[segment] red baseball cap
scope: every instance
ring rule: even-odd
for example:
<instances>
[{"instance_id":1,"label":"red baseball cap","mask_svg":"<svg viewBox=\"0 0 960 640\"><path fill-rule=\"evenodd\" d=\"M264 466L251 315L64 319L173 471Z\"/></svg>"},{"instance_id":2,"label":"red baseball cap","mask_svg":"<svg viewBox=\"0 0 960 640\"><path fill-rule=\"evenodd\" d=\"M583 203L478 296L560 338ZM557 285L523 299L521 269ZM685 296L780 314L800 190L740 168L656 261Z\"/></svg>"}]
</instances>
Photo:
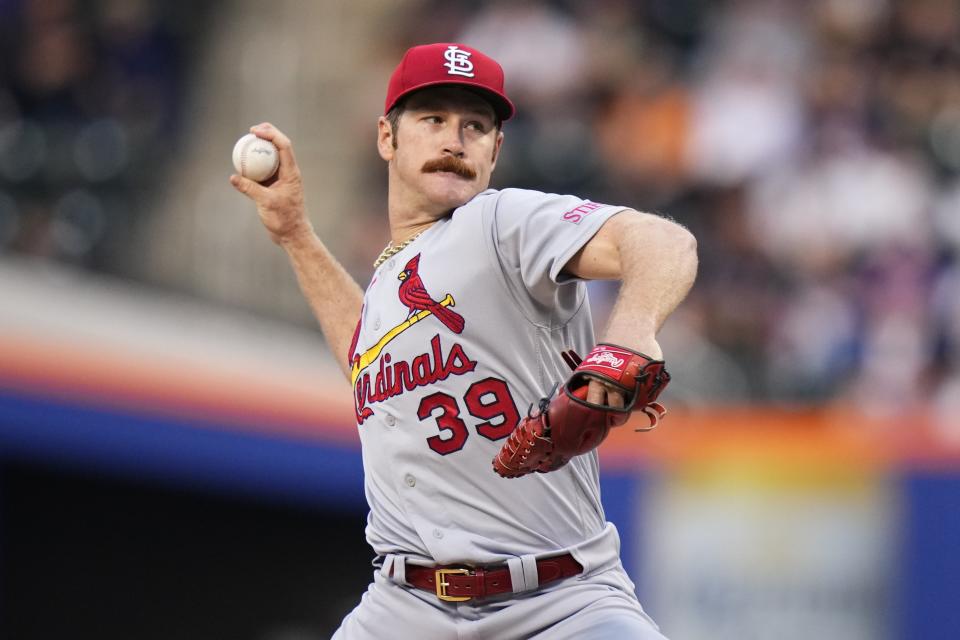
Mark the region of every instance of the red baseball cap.
<instances>
[{"instance_id":1,"label":"red baseball cap","mask_svg":"<svg viewBox=\"0 0 960 640\"><path fill-rule=\"evenodd\" d=\"M466 45L454 43L435 43L409 48L392 75L388 85L384 114L388 112L404 97L417 90L431 86L456 85L475 91L490 102L500 120L505 121L514 115L515 108L504 92L504 72L499 63L481 52Z\"/></svg>"}]
</instances>

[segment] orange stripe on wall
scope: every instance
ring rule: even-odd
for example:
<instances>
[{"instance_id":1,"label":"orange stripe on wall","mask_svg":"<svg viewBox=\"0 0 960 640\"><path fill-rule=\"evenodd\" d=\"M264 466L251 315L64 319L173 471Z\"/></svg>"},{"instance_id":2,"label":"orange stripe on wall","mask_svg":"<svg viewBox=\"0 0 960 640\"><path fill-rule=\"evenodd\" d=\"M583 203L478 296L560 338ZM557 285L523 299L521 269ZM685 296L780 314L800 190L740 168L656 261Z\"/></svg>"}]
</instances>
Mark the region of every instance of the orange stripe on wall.
<instances>
[{"instance_id":1,"label":"orange stripe on wall","mask_svg":"<svg viewBox=\"0 0 960 640\"><path fill-rule=\"evenodd\" d=\"M0 388L87 404L182 418L205 420L234 427L279 435L340 440L353 443L358 442L349 386L344 378L304 379L228 369L215 363L203 364L173 355L157 359L116 349L45 339L41 342L7 335L0 338Z\"/></svg>"},{"instance_id":2,"label":"orange stripe on wall","mask_svg":"<svg viewBox=\"0 0 960 640\"><path fill-rule=\"evenodd\" d=\"M862 466L885 466L898 462L917 463L935 467L956 468L960 463L960 442L944 435L949 432L929 411L920 411L901 416L876 417L850 406L797 408L748 406L743 408L726 406L672 411L655 430L637 433L633 427L647 425L645 416L635 414L627 425L612 430L600 450L606 464L625 469L639 462L692 462L722 458L763 459L767 458L803 464L854 464Z\"/></svg>"}]
</instances>

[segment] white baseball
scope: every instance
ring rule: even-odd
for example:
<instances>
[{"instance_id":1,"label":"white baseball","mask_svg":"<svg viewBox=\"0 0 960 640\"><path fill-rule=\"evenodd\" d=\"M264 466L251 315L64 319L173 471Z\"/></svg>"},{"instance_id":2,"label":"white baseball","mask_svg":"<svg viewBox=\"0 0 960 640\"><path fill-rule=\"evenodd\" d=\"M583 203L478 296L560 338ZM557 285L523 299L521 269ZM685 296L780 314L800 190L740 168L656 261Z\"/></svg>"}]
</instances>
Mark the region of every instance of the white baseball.
<instances>
[{"instance_id":1,"label":"white baseball","mask_svg":"<svg viewBox=\"0 0 960 640\"><path fill-rule=\"evenodd\" d=\"M279 165L278 151L272 142L250 133L241 137L234 146L232 157L234 167L240 175L257 182L262 182L267 180L275 174Z\"/></svg>"}]
</instances>

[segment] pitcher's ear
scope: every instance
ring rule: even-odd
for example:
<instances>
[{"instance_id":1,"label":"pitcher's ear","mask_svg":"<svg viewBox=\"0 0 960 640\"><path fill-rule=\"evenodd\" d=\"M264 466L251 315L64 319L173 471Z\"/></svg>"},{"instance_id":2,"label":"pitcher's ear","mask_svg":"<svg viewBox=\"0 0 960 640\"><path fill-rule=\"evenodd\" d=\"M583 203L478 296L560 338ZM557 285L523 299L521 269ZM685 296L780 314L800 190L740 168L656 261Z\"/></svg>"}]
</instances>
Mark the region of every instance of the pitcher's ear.
<instances>
[{"instance_id":1,"label":"pitcher's ear","mask_svg":"<svg viewBox=\"0 0 960 640\"><path fill-rule=\"evenodd\" d=\"M495 168L496 163L498 159L501 148L504 138L504 134L501 129L497 134L497 138L495 144L492 156L492 161L493 165L490 169Z\"/></svg>"},{"instance_id":2,"label":"pitcher's ear","mask_svg":"<svg viewBox=\"0 0 960 640\"><path fill-rule=\"evenodd\" d=\"M385 117L382 116L378 118L377 128L378 126L377 146L379 155L386 161L390 161L393 157L396 147L395 131L390 121Z\"/></svg>"}]
</instances>

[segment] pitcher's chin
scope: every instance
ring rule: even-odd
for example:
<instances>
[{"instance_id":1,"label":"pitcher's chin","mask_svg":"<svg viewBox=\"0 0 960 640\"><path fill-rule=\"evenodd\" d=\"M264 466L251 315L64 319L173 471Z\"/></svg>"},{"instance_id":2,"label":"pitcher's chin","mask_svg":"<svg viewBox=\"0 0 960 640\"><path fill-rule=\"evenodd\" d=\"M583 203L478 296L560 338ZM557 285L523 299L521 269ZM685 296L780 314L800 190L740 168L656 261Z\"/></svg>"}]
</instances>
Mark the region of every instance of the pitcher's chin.
<instances>
[{"instance_id":1,"label":"pitcher's chin","mask_svg":"<svg viewBox=\"0 0 960 640\"><path fill-rule=\"evenodd\" d=\"M445 210L451 210L469 202L472 198L483 190L477 183L452 174L446 173L444 174L429 174L427 178L424 191L429 200Z\"/></svg>"}]
</instances>

